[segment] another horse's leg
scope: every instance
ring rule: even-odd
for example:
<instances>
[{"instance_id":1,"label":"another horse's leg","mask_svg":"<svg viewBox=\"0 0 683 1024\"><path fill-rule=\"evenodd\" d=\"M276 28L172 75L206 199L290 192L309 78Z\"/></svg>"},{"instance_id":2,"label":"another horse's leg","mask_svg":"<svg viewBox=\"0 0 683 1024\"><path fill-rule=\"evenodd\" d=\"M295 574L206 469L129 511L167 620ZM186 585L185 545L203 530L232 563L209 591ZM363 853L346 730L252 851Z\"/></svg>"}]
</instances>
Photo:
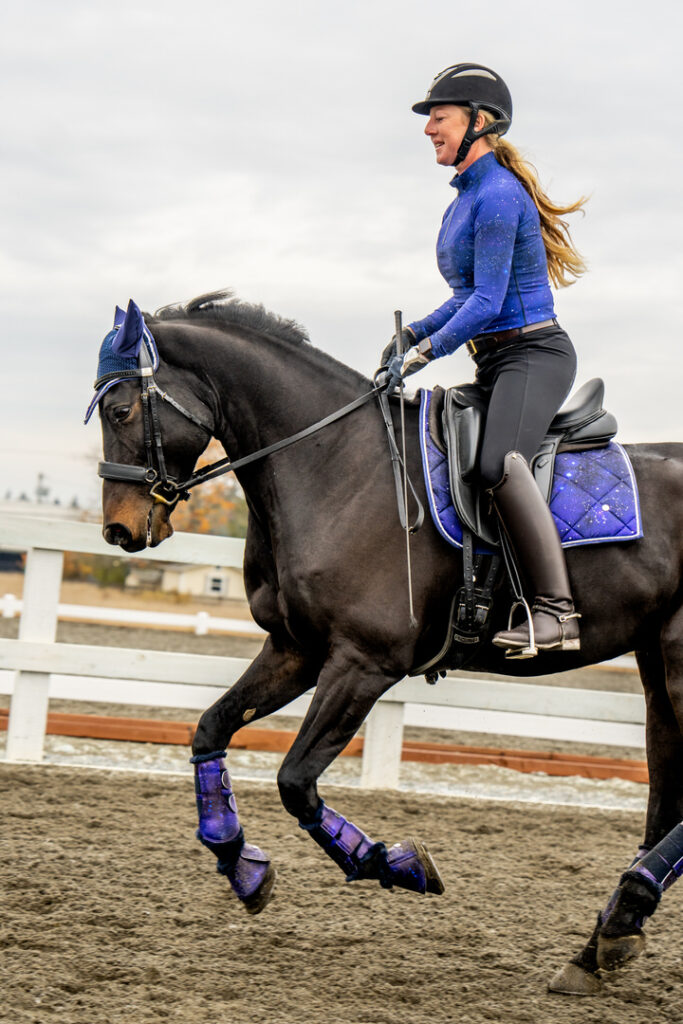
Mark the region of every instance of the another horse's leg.
<instances>
[{"instance_id":1,"label":"another horse's leg","mask_svg":"<svg viewBox=\"0 0 683 1024\"><path fill-rule=\"evenodd\" d=\"M418 840L412 839L397 843L388 848L381 842L374 842L361 829L324 803L317 793L317 779L353 737L376 701L397 680L368 662L367 656L347 644L336 649L322 670L315 696L296 740L283 762L278 778L283 805L343 871L348 881L365 878L378 880L384 888L396 886L421 893L442 893L444 887L436 867L426 847Z\"/></svg>"},{"instance_id":2,"label":"another horse's leg","mask_svg":"<svg viewBox=\"0 0 683 1024\"><path fill-rule=\"evenodd\" d=\"M683 791L679 780L683 779L683 740L666 687L666 669L660 649L654 649L636 654L646 697L647 713L647 748L650 784L645 839L626 873L630 872L683 815ZM641 953L644 946L642 927L645 915L643 911L637 925L622 918L623 908L614 916L614 911L621 898L624 875L604 909L598 915L594 930L585 947L553 977L548 987L552 991L578 995L591 995L600 991L599 969L612 970ZM620 919L622 935L616 935L615 924Z\"/></svg>"},{"instance_id":3,"label":"another horse's leg","mask_svg":"<svg viewBox=\"0 0 683 1024\"><path fill-rule=\"evenodd\" d=\"M683 712L683 608L665 626L661 635L666 687L655 694L647 692L648 713L647 748L651 790L643 855L622 877L616 900L603 917L598 940L597 958L599 966L606 970L614 970L641 952L644 947L643 924L654 913L662 894L683 872ZM658 717L652 713L656 708Z\"/></svg>"},{"instance_id":4,"label":"another horse's leg","mask_svg":"<svg viewBox=\"0 0 683 1024\"><path fill-rule=\"evenodd\" d=\"M247 721L263 717L281 708L315 683L320 663L305 656L295 648L279 644L269 636L261 652L237 683L202 715L193 743L193 758L199 821L197 837L217 858L217 870L228 878L233 890L250 914L259 913L269 901L277 874L267 855L257 847L245 843L226 762L226 749L234 733Z\"/></svg>"}]
</instances>

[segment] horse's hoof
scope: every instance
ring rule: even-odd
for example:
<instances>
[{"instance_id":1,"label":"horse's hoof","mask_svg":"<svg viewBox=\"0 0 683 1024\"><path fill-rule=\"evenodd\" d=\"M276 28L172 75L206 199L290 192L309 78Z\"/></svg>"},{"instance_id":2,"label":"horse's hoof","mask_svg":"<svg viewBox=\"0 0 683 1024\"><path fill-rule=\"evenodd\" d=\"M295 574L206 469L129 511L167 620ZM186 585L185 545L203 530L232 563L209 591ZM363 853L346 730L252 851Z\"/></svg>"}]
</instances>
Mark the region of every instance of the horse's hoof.
<instances>
[{"instance_id":1,"label":"horse's hoof","mask_svg":"<svg viewBox=\"0 0 683 1024\"><path fill-rule=\"evenodd\" d=\"M563 994L581 996L590 996L598 994L603 986L597 975L589 972L577 965L570 962L558 971L548 984L548 991Z\"/></svg>"},{"instance_id":2,"label":"horse's hoof","mask_svg":"<svg viewBox=\"0 0 683 1024\"><path fill-rule=\"evenodd\" d=\"M412 841L414 845L416 856L424 868L425 876L425 891L432 894L441 895L446 889L438 869L427 847L420 841L413 838Z\"/></svg>"},{"instance_id":3,"label":"horse's hoof","mask_svg":"<svg viewBox=\"0 0 683 1024\"><path fill-rule=\"evenodd\" d=\"M241 901L249 915L255 915L261 912L266 906L271 899L277 876L276 869L270 864L258 889Z\"/></svg>"},{"instance_id":4,"label":"horse's hoof","mask_svg":"<svg viewBox=\"0 0 683 1024\"><path fill-rule=\"evenodd\" d=\"M598 936L597 953L597 961L599 968L608 972L615 971L641 954L645 947L645 935L640 932L629 935L613 937Z\"/></svg>"}]
</instances>

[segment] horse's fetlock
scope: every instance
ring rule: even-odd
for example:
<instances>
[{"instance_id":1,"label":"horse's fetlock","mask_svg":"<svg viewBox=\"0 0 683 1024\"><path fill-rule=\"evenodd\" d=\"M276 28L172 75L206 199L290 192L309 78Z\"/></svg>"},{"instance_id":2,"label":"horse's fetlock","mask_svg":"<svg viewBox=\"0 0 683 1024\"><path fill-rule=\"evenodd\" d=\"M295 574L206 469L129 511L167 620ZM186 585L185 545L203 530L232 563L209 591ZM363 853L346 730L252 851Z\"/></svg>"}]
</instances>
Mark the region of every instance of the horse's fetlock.
<instances>
[{"instance_id":1,"label":"horse's fetlock","mask_svg":"<svg viewBox=\"0 0 683 1024\"><path fill-rule=\"evenodd\" d=\"M607 938L618 937L640 933L645 920L654 913L661 897L661 886L640 874L634 869L623 874L617 897L612 908L602 924L600 934Z\"/></svg>"}]
</instances>

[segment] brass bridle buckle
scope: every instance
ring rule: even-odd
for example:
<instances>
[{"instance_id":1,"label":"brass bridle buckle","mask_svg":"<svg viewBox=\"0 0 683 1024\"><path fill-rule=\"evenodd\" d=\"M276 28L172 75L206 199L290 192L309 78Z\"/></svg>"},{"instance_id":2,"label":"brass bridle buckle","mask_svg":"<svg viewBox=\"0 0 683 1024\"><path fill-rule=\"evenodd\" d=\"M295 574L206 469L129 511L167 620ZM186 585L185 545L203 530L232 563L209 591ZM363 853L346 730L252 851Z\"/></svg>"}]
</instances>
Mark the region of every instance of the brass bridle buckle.
<instances>
[{"instance_id":1,"label":"brass bridle buckle","mask_svg":"<svg viewBox=\"0 0 683 1024\"><path fill-rule=\"evenodd\" d=\"M171 508L175 506L179 500L189 500L189 492L180 490L174 481L170 480L158 480L150 489L150 495L153 499L155 503L161 503Z\"/></svg>"}]
</instances>

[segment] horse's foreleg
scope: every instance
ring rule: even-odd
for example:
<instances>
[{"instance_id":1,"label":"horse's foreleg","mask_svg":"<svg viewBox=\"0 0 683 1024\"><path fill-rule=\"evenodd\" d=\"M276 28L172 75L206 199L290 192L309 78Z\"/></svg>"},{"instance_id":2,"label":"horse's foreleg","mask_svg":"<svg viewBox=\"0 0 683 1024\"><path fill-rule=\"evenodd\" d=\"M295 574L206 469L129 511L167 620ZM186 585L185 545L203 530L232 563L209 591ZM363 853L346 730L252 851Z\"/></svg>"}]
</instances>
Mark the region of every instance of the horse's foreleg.
<instances>
[{"instance_id":1,"label":"horse's foreleg","mask_svg":"<svg viewBox=\"0 0 683 1024\"><path fill-rule=\"evenodd\" d=\"M667 689L664 660L658 648L637 655L647 703L647 747L650 785L645 839L604 909L599 913L593 933L584 948L554 976L549 985L551 991L580 995L593 995L601 989L600 970L613 971L641 953L645 943L642 927L647 916L651 916L658 899L656 891L654 904L649 890L639 891L641 885L639 867L657 844L683 816L683 792L678 781L683 778L683 740Z\"/></svg>"},{"instance_id":2,"label":"horse's foreleg","mask_svg":"<svg viewBox=\"0 0 683 1024\"><path fill-rule=\"evenodd\" d=\"M269 636L262 651L239 681L202 716L193 743L193 757L199 824L196 837L217 857L217 870L228 878L232 888L250 914L259 913L269 901L275 881L275 870L266 854L260 849L245 842L225 758L231 736L248 720L263 717L284 706L315 683L319 666L294 649L277 645Z\"/></svg>"},{"instance_id":3,"label":"horse's foreleg","mask_svg":"<svg viewBox=\"0 0 683 1024\"><path fill-rule=\"evenodd\" d=\"M299 820L299 824L342 870L347 880L376 879L385 888L396 886L418 892L442 893L444 887L430 854L421 841L410 839L387 847L381 842L375 842L357 826L326 805L317 793L317 779L353 737L379 696L396 680L369 665L365 656L348 646L333 654L322 671L314 699L296 740L283 762L278 778L281 796L285 808Z\"/></svg>"}]
</instances>

